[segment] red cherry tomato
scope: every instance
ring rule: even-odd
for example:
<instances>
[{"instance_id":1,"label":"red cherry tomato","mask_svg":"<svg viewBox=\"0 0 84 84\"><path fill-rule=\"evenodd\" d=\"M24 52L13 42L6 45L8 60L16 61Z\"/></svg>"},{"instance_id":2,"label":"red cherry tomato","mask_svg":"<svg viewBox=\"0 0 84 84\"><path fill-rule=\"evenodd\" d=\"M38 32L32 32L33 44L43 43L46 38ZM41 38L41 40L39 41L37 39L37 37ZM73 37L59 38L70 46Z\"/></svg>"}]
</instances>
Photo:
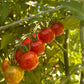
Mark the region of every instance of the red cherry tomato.
<instances>
[{"instance_id":1,"label":"red cherry tomato","mask_svg":"<svg viewBox=\"0 0 84 84\"><path fill-rule=\"evenodd\" d=\"M23 44L26 46L27 44L28 46L31 41L30 38L25 39L22 43Z\"/></svg>"},{"instance_id":2,"label":"red cherry tomato","mask_svg":"<svg viewBox=\"0 0 84 84\"><path fill-rule=\"evenodd\" d=\"M36 38L36 34L33 34L34 38Z\"/></svg>"},{"instance_id":3,"label":"red cherry tomato","mask_svg":"<svg viewBox=\"0 0 84 84\"><path fill-rule=\"evenodd\" d=\"M60 23L59 22L54 24L51 26L51 28L53 31L53 33L54 31L56 36L60 36L64 31L64 26Z\"/></svg>"},{"instance_id":4,"label":"red cherry tomato","mask_svg":"<svg viewBox=\"0 0 84 84\"><path fill-rule=\"evenodd\" d=\"M22 54L20 50L17 50L15 54L15 58L16 62L19 58L20 60L20 58L23 54L23 52Z\"/></svg>"},{"instance_id":5,"label":"red cherry tomato","mask_svg":"<svg viewBox=\"0 0 84 84\"><path fill-rule=\"evenodd\" d=\"M38 37L36 38L39 39L38 34L36 35L37 34L33 34L34 38Z\"/></svg>"},{"instance_id":6,"label":"red cherry tomato","mask_svg":"<svg viewBox=\"0 0 84 84\"><path fill-rule=\"evenodd\" d=\"M21 57L19 63L21 67L25 70L32 70L36 68L38 64L38 58L36 53L31 51L24 53Z\"/></svg>"},{"instance_id":7,"label":"red cherry tomato","mask_svg":"<svg viewBox=\"0 0 84 84\"><path fill-rule=\"evenodd\" d=\"M36 40L36 41L31 42L30 46L31 44L31 51L33 51L38 55L42 54L44 52L45 48L45 47L44 43L40 40Z\"/></svg>"},{"instance_id":8,"label":"red cherry tomato","mask_svg":"<svg viewBox=\"0 0 84 84\"><path fill-rule=\"evenodd\" d=\"M55 36L54 32L51 30L52 29L48 27L40 31L38 35L40 40L41 40L45 43L50 43L54 40Z\"/></svg>"},{"instance_id":9,"label":"red cherry tomato","mask_svg":"<svg viewBox=\"0 0 84 84\"><path fill-rule=\"evenodd\" d=\"M1 65L2 70L5 71L5 70L9 65L7 61L8 60L4 60Z\"/></svg>"}]
</instances>

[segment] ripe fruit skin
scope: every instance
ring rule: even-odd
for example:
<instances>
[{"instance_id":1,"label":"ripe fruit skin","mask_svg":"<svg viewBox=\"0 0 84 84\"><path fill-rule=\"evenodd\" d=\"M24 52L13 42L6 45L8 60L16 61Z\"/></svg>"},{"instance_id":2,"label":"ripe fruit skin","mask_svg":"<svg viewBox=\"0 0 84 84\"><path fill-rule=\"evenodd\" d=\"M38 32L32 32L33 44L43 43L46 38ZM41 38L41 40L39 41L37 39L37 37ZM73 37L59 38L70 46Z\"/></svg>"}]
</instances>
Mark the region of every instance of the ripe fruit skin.
<instances>
[{"instance_id":1,"label":"ripe fruit skin","mask_svg":"<svg viewBox=\"0 0 84 84\"><path fill-rule=\"evenodd\" d=\"M36 53L31 51L24 53L21 57L19 63L21 67L25 70L31 70L35 69L38 64L38 58Z\"/></svg>"},{"instance_id":2,"label":"ripe fruit skin","mask_svg":"<svg viewBox=\"0 0 84 84\"><path fill-rule=\"evenodd\" d=\"M23 78L24 74L24 70L18 66L9 66L5 69L4 73L4 77L6 81L7 82L9 83L7 84L18 84Z\"/></svg>"},{"instance_id":3,"label":"ripe fruit skin","mask_svg":"<svg viewBox=\"0 0 84 84\"><path fill-rule=\"evenodd\" d=\"M54 40L55 36L54 32L50 29L52 28L46 27L45 29L41 30L40 31L38 35L40 40L41 40L45 43L50 43Z\"/></svg>"},{"instance_id":4,"label":"ripe fruit skin","mask_svg":"<svg viewBox=\"0 0 84 84\"><path fill-rule=\"evenodd\" d=\"M15 54L15 58L16 62L19 58L20 60L20 58L23 54L23 52L22 54L20 50L17 50Z\"/></svg>"},{"instance_id":5,"label":"ripe fruit skin","mask_svg":"<svg viewBox=\"0 0 84 84\"><path fill-rule=\"evenodd\" d=\"M32 41L30 45L31 45L31 51L33 51L38 55L39 55L43 53L45 49L45 47L44 43L40 40L35 40L37 41Z\"/></svg>"},{"instance_id":6,"label":"ripe fruit skin","mask_svg":"<svg viewBox=\"0 0 84 84\"><path fill-rule=\"evenodd\" d=\"M28 44L32 41L28 38L26 39L21 43L24 44L26 47L26 45L30 45Z\"/></svg>"},{"instance_id":7,"label":"ripe fruit skin","mask_svg":"<svg viewBox=\"0 0 84 84\"><path fill-rule=\"evenodd\" d=\"M56 36L60 36L64 31L64 26L60 23L59 22L54 24L51 26L51 28L53 31L53 33L54 31Z\"/></svg>"},{"instance_id":8,"label":"ripe fruit skin","mask_svg":"<svg viewBox=\"0 0 84 84\"><path fill-rule=\"evenodd\" d=\"M5 70L9 65L7 61L8 60L4 60L2 64L1 65L2 70L5 71Z\"/></svg>"}]
</instances>

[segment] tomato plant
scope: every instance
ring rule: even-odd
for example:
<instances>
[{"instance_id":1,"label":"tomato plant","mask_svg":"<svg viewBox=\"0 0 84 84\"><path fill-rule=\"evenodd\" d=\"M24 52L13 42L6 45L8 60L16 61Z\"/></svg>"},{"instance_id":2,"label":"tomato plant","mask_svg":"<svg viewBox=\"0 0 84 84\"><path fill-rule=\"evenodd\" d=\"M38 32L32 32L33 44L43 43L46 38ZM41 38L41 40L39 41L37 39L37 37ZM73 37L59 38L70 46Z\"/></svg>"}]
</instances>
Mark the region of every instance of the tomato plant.
<instances>
[{"instance_id":1,"label":"tomato plant","mask_svg":"<svg viewBox=\"0 0 84 84\"><path fill-rule=\"evenodd\" d=\"M20 56L23 59L21 62L26 68L26 65L29 64L25 70L30 69L32 70L30 71L25 71L24 78L22 82L19 84L59 84L57 83L65 84L69 83L70 84L84 84L84 76L83 72L84 72L83 68L84 62L84 52L83 54L84 48L84 32L83 34L84 28L84 0L28 0L1 0L0 3L0 66L1 66L2 61L4 61L4 59L12 58L16 48L20 42L21 44L21 45L19 47L23 46L28 45L29 41L31 43L29 39L28 41L28 38L31 39L32 43L35 43L35 41L37 38L42 41L45 45L45 50L43 54L41 54L44 51L41 51L41 44L40 42L40 47L33 47L35 48L31 51L38 55L40 54L40 56L38 56L39 60L39 65L38 67L33 69L35 63L33 64L34 61L29 62L23 61L26 57L25 55L23 58L22 56L26 53L22 50L21 49L16 51L17 55L15 58L17 60L15 64L17 65L18 60L19 62ZM0 83L3 84L11 84L7 82L5 82L3 75L4 72L2 72L1 67L0 68ZM14 63L11 59L11 65L12 67ZM42 31L41 34L38 35L39 31ZM44 30L48 33L42 33L43 31ZM25 39L22 43L21 42L21 39ZM47 31L46 27L51 29ZM28 47L23 50L27 51ZM80 30L78 30L78 27L80 27ZM55 35L56 37L54 41L54 39ZM31 56L32 57L30 54L29 57ZM40 38L37 37L39 36ZM8 67L5 69L6 70ZM53 35L52 33L53 31Z\"/></svg>"},{"instance_id":2,"label":"tomato plant","mask_svg":"<svg viewBox=\"0 0 84 84\"><path fill-rule=\"evenodd\" d=\"M25 70L32 70L36 68L38 64L38 58L36 53L31 51L24 53L21 57L19 61L20 66Z\"/></svg>"},{"instance_id":3,"label":"tomato plant","mask_svg":"<svg viewBox=\"0 0 84 84\"><path fill-rule=\"evenodd\" d=\"M40 31L38 35L40 40L41 40L45 43L50 43L54 40L55 36L54 32L50 29L52 28L46 27L45 29L41 30Z\"/></svg>"},{"instance_id":4,"label":"tomato plant","mask_svg":"<svg viewBox=\"0 0 84 84\"><path fill-rule=\"evenodd\" d=\"M64 28L62 23L56 22L58 23L54 23L51 27L51 28L55 34L56 36L60 36L64 31Z\"/></svg>"},{"instance_id":5,"label":"tomato plant","mask_svg":"<svg viewBox=\"0 0 84 84\"><path fill-rule=\"evenodd\" d=\"M43 42L40 40L35 40L37 41L32 41L30 45L31 45L31 51L35 51L34 52L38 54L36 55L41 55L44 51L45 50L45 46Z\"/></svg>"},{"instance_id":6,"label":"tomato plant","mask_svg":"<svg viewBox=\"0 0 84 84\"><path fill-rule=\"evenodd\" d=\"M24 75L24 70L18 66L8 66L4 72L4 77L6 81L10 84L17 84L23 79Z\"/></svg>"},{"instance_id":7,"label":"tomato plant","mask_svg":"<svg viewBox=\"0 0 84 84\"><path fill-rule=\"evenodd\" d=\"M1 65L2 70L5 71L5 70L9 65L7 60L4 60Z\"/></svg>"}]
</instances>

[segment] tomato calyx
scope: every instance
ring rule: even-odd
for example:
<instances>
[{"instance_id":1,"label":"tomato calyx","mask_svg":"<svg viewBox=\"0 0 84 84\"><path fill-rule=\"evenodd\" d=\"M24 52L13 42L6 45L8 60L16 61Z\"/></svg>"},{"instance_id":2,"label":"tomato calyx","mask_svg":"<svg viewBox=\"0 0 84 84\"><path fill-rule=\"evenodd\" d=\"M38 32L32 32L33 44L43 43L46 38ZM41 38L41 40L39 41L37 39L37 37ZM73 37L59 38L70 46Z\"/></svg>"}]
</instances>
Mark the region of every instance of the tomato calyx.
<instances>
[{"instance_id":1,"label":"tomato calyx","mask_svg":"<svg viewBox=\"0 0 84 84\"><path fill-rule=\"evenodd\" d=\"M32 41L34 41L38 40L38 34L37 33L32 35L31 36Z\"/></svg>"},{"instance_id":2,"label":"tomato calyx","mask_svg":"<svg viewBox=\"0 0 84 84\"><path fill-rule=\"evenodd\" d=\"M26 41L26 43L19 46L18 50L20 50L20 52L24 54L25 53L29 51L30 51L31 47L30 45L31 41L27 43Z\"/></svg>"},{"instance_id":3,"label":"tomato calyx","mask_svg":"<svg viewBox=\"0 0 84 84\"><path fill-rule=\"evenodd\" d=\"M21 45L19 48L20 52L23 53L28 52L30 49L30 42L28 45L27 43L25 47L25 45ZM29 50L28 47L27 46L29 46Z\"/></svg>"}]
</instances>

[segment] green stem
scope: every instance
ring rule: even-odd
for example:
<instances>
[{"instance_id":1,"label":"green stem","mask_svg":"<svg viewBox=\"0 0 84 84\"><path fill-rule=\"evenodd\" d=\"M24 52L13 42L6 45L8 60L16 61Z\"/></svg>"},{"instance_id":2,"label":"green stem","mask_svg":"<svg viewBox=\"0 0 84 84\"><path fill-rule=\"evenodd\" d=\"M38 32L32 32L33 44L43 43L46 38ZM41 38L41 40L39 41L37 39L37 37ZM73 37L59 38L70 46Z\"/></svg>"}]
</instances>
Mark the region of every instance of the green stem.
<instances>
[{"instance_id":1,"label":"green stem","mask_svg":"<svg viewBox=\"0 0 84 84\"><path fill-rule=\"evenodd\" d=\"M59 41L58 43L55 39L54 41L60 48L61 49L66 52L67 50L62 47L59 43Z\"/></svg>"},{"instance_id":2,"label":"green stem","mask_svg":"<svg viewBox=\"0 0 84 84\"><path fill-rule=\"evenodd\" d=\"M84 21L80 21L80 38L81 46L82 52L81 50L82 54L82 68L84 65ZM81 75L80 84L84 84L84 75L83 71L81 71Z\"/></svg>"},{"instance_id":3,"label":"green stem","mask_svg":"<svg viewBox=\"0 0 84 84\"><path fill-rule=\"evenodd\" d=\"M68 50L66 51L64 51L64 57L65 69L65 75L68 76L69 74L69 67L68 54L69 42L69 30L66 30L65 33L65 38L64 45L64 49Z\"/></svg>"}]
</instances>

